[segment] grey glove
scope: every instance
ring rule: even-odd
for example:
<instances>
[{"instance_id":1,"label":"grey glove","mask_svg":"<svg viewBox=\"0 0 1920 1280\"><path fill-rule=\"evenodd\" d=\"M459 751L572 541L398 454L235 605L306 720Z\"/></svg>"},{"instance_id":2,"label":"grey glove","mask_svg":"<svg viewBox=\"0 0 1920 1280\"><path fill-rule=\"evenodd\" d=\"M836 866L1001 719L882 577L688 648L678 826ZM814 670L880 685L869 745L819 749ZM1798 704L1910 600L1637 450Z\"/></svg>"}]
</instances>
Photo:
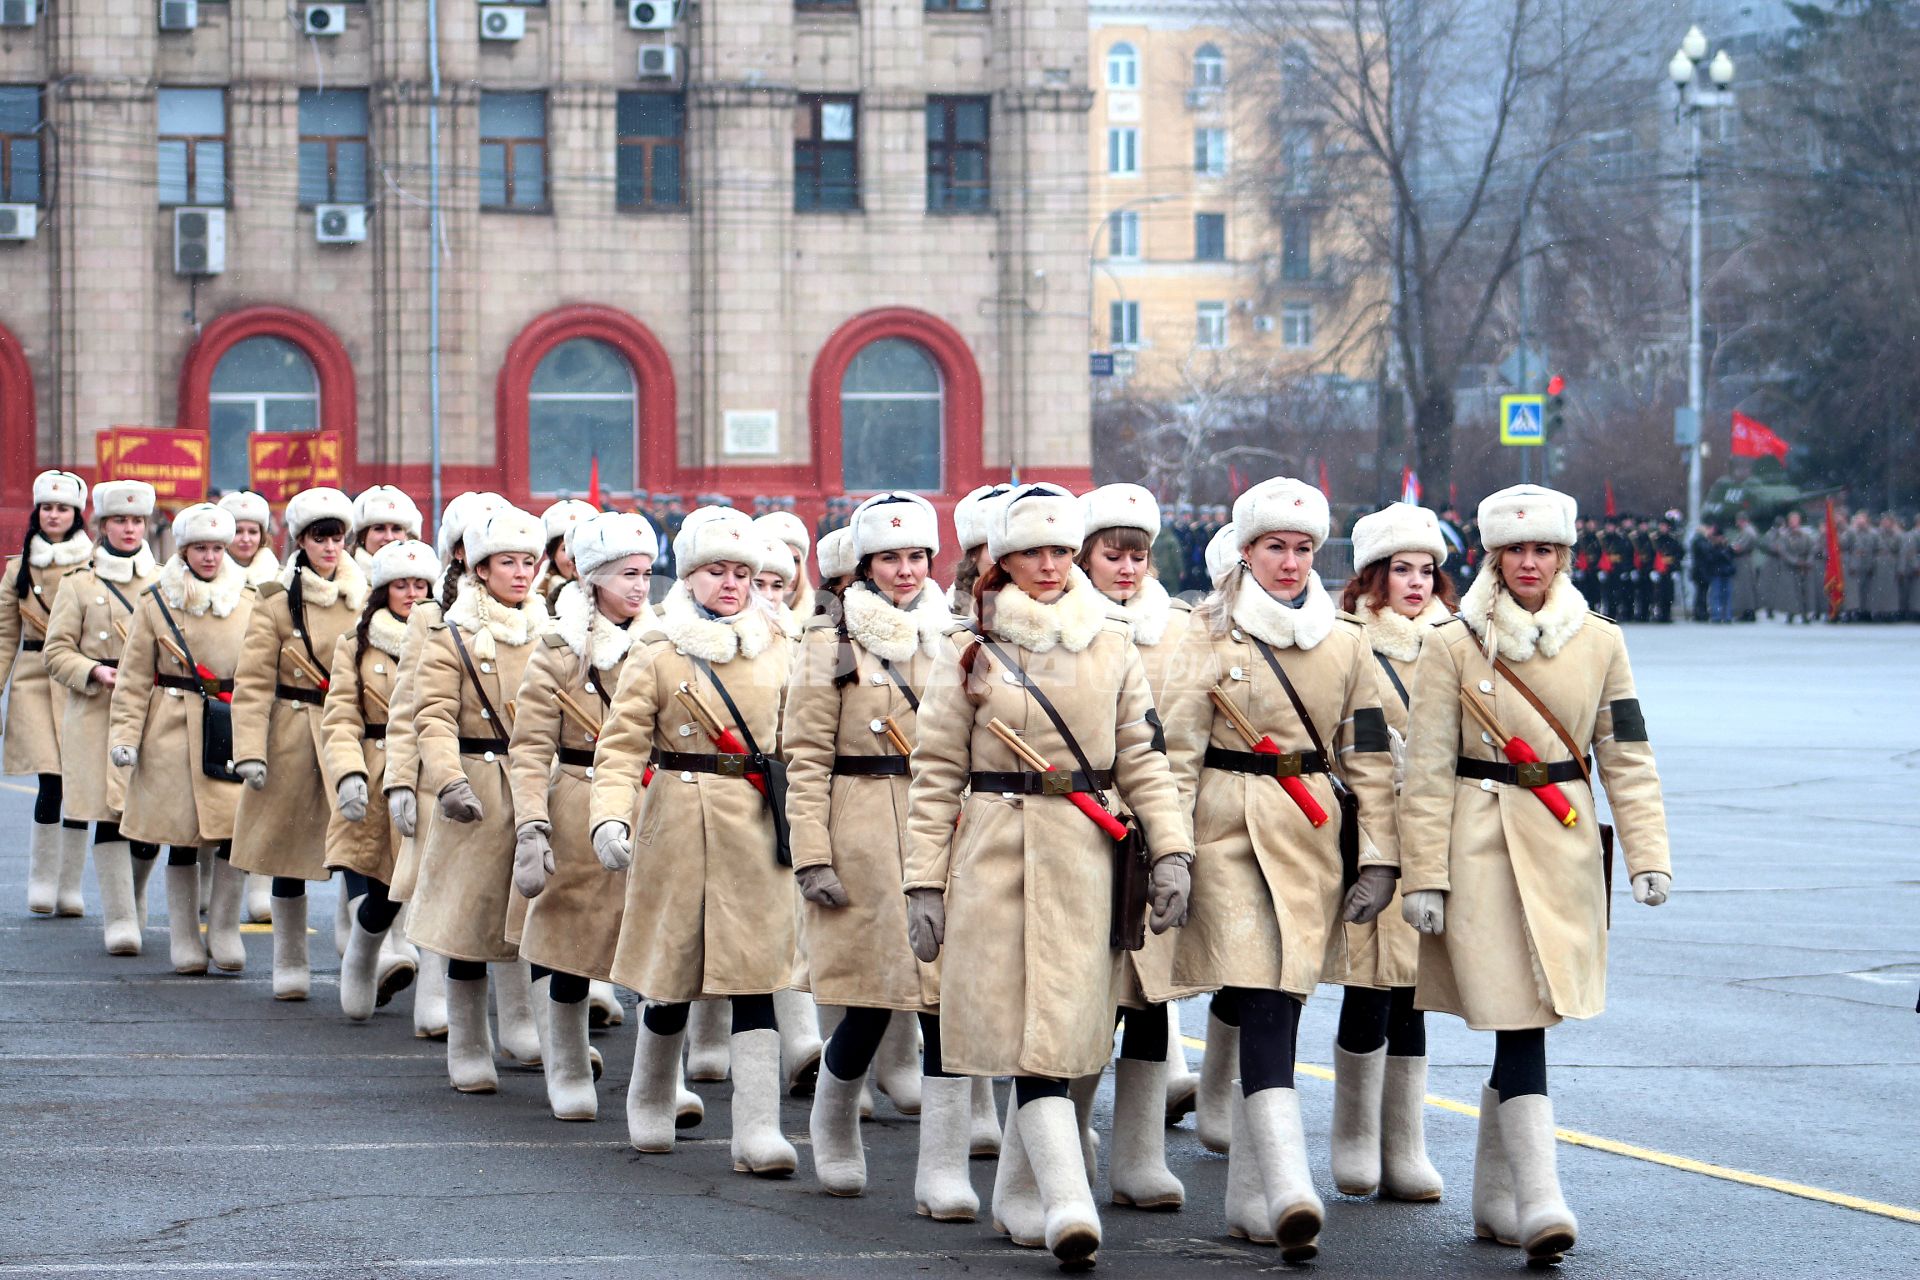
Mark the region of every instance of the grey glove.
<instances>
[{"instance_id":1,"label":"grey glove","mask_svg":"<svg viewBox=\"0 0 1920 1280\"><path fill-rule=\"evenodd\" d=\"M1363 925L1371 923L1386 909L1394 894L1397 877L1391 869L1383 866L1367 866L1360 870L1358 880L1346 894L1342 916L1344 922Z\"/></svg>"},{"instance_id":2,"label":"grey glove","mask_svg":"<svg viewBox=\"0 0 1920 1280\"><path fill-rule=\"evenodd\" d=\"M1666 873L1655 871L1647 871L1632 876L1632 891L1635 902L1653 907L1663 905L1668 899L1671 886L1671 877Z\"/></svg>"},{"instance_id":3,"label":"grey glove","mask_svg":"<svg viewBox=\"0 0 1920 1280\"><path fill-rule=\"evenodd\" d=\"M1405 921L1419 932L1438 937L1444 933L1446 892L1438 890L1418 890L1402 894L1402 914Z\"/></svg>"},{"instance_id":4,"label":"grey glove","mask_svg":"<svg viewBox=\"0 0 1920 1280\"><path fill-rule=\"evenodd\" d=\"M516 832L513 865L513 882L516 890L529 900L538 896L546 889L548 879L556 870L555 857L550 841L550 824L540 821L531 821L520 826Z\"/></svg>"},{"instance_id":5,"label":"grey glove","mask_svg":"<svg viewBox=\"0 0 1920 1280\"><path fill-rule=\"evenodd\" d=\"M238 761L233 767L233 772L239 775L249 788L257 791L264 788L267 778L267 767L263 761L256 760Z\"/></svg>"},{"instance_id":6,"label":"grey glove","mask_svg":"<svg viewBox=\"0 0 1920 1280\"><path fill-rule=\"evenodd\" d=\"M838 909L848 905L849 899L844 887L830 865L817 865L798 869L795 873L802 896L808 901L822 907Z\"/></svg>"},{"instance_id":7,"label":"grey glove","mask_svg":"<svg viewBox=\"0 0 1920 1280\"><path fill-rule=\"evenodd\" d=\"M629 828L623 823L616 821L607 821L594 828L591 834L592 843L596 856L604 868L610 871L625 871L632 862L633 851Z\"/></svg>"},{"instance_id":8,"label":"grey glove","mask_svg":"<svg viewBox=\"0 0 1920 1280\"><path fill-rule=\"evenodd\" d=\"M136 764L138 756L137 748L129 745L117 745L110 748L109 754L111 763L115 766L123 768L131 768Z\"/></svg>"},{"instance_id":9,"label":"grey glove","mask_svg":"<svg viewBox=\"0 0 1920 1280\"><path fill-rule=\"evenodd\" d=\"M484 811L468 780L462 776L449 783L439 794L439 805L441 813L450 820L463 823L475 822L484 817Z\"/></svg>"},{"instance_id":10,"label":"grey glove","mask_svg":"<svg viewBox=\"0 0 1920 1280\"><path fill-rule=\"evenodd\" d=\"M369 792L366 776L362 774L352 774L341 779L336 788L337 809L343 819L349 822L356 823L363 822L368 812Z\"/></svg>"},{"instance_id":11,"label":"grey glove","mask_svg":"<svg viewBox=\"0 0 1920 1280\"><path fill-rule=\"evenodd\" d=\"M936 959L944 942L945 922L944 890L932 888L920 888L907 891L908 903L908 936L912 951L921 962L930 963Z\"/></svg>"},{"instance_id":12,"label":"grey glove","mask_svg":"<svg viewBox=\"0 0 1920 1280\"><path fill-rule=\"evenodd\" d=\"M417 797L411 788L396 788L386 792L389 816L393 824L403 837L412 837L416 834L418 821Z\"/></svg>"},{"instance_id":13,"label":"grey glove","mask_svg":"<svg viewBox=\"0 0 1920 1280\"><path fill-rule=\"evenodd\" d=\"M1185 856L1172 855L1155 861L1150 869L1149 892L1151 907L1149 926L1154 934L1161 934L1172 928L1184 925L1187 920L1191 887L1190 871Z\"/></svg>"}]
</instances>

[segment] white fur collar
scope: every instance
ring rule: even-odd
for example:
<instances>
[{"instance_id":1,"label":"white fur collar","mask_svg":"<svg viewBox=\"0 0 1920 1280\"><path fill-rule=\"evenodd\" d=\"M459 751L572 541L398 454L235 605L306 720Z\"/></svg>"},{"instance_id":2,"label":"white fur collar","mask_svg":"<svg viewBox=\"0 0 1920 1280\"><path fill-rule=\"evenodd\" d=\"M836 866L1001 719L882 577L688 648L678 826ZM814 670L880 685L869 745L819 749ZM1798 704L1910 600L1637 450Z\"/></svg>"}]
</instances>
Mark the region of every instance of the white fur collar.
<instances>
[{"instance_id":1,"label":"white fur collar","mask_svg":"<svg viewBox=\"0 0 1920 1280\"><path fill-rule=\"evenodd\" d=\"M577 657L590 660L593 667L602 671L612 670L623 661L635 635L645 631L651 616L650 608L638 616L626 627L620 626L595 606L587 589L579 581L567 581L560 589L554 607L555 629Z\"/></svg>"},{"instance_id":2,"label":"white fur collar","mask_svg":"<svg viewBox=\"0 0 1920 1280\"><path fill-rule=\"evenodd\" d=\"M1436 599L1430 599L1420 615L1411 619L1391 609L1375 609L1369 599L1361 601L1357 614L1364 624L1371 647L1377 653L1396 661L1410 662L1417 658L1423 637L1428 628L1446 620L1453 615Z\"/></svg>"},{"instance_id":3,"label":"white fur collar","mask_svg":"<svg viewBox=\"0 0 1920 1280\"><path fill-rule=\"evenodd\" d=\"M768 648L774 637L769 610L749 606L729 621L702 617L684 581L676 583L659 607L659 627L678 650L711 663L729 662L736 656L753 659Z\"/></svg>"},{"instance_id":4,"label":"white fur collar","mask_svg":"<svg viewBox=\"0 0 1920 1280\"><path fill-rule=\"evenodd\" d=\"M30 565L35 568L46 568L51 565L69 569L85 562L93 552L94 543L84 531L76 531L70 538L58 543L49 543L37 533L31 537L28 555Z\"/></svg>"},{"instance_id":5,"label":"white fur collar","mask_svg":"<svg viewBox=\"0 0 1920 1280\"><path fill-rule=\"evenodd\" d=\"M350 555L339 558L333 579L323 579L309 569L299 565L297 557L281 568L278 580L291 591L296 573L300 574L302 599L305 604L325 608L343 602L356 614L364 607L369 591L368 581L359 566Z\"/></svg>"},{"instance_id":6,"label":"white fur collar","mask_svg":"<svg viewBox=\"0 0 1920 1280\"><path fill-rule=\"evenodd\" d=\"M355 546L352 553L352 558L366 576L370 577L373 564L373 555L362 547Z\"/></svg>"},{"instance_id":7,"label":"white fur collar","mask_svg":"<svg viewBox=\"0 0 1920 1280\"><path fill-rule=\"evenodd\" d=\"M266 546L258 548L252 561L243 568L247 583L256 586L265 582L275 580L280 574L281 565L276 554Z\"/></svg>"},{"instance_id":8,"label":"white fur collar","mask_svg":"<svg viewBox=\"0 0 1920 1280\"><path fill-rule=\"evenodd\" d=\"M1590 606L1565 572L1558 573L1549 587L1547 598L1538 613L1528 613L1499 583L1496 558L1489 558L1461 602L1460 613L1481 643L1483 651L1491 655L1496 645L1500 656L1511 662L1524 662L1537 655L1552 658L1584 627Z\"/></svg>"},{"instance_id":9,"label":"white fur collar","mask_svg":"<svg viewBox=\"0 0 1920 1280\"><path fill-rule=\"evenodd\" d=\"M538 595L531 592L518 607L508 606L496 600L477 579L467 577L462 583L457 600L445 613L444 620L470 634L473 657L489 661L497 655L497 646L503 644L513 647L526 645L545 632L550 622L544 603Z\"/></svg>"},{"instance_id":10,"label":"white fur collar","mask_svg":"<svg viewBox=\"0 0 1920 1280\"><path fill-rule=\"evenodd\" d=\"M94 547L92 570L98 578L117 584L127 584L137 576L144 579L153 576L158 566L147 544L143 541L133 556L116 556L104 542Z\"/></svg>"},{"instance_id":11,"label":"white fur collar","mask_svg":"<svg viewBox=\"0 0 1920 1280\"><path fill-rule=\"evenodd\" d=\"M1114 610L1131 624L1135 644L1147 647L1158 645L1165 635L1171 619L1171 598L1159 579L1149 576L1142 581L1133 598L1121 604L1113 605Z\"/></svg>"},{"instance_id":12,"label":"white fur collar","mask_svg":"<svg viewBox=\"0 0 1920 1280\"><path fill-rule=\"evenodd\" d=\"M1277 648L1295 647L1305 651L1314 648L1331 633L1336 617L1333 601L1326 591L1317 572L1311 572L1302 605L1295 609L1275 598L1262 588L1251 573L1242 571L1231 613L1232 621L1245 631Z\"/></svg>"},{"instance_id":13,"label":"white fur collar","mask_svg":"<svg viewBox=\"0 0 1920 1280\"><path fill-rule=\"evenodd\" d=\"M215 617L228 618L244 595L247 585L242 567L224 556L215 577L205 582L193 574L179 556L175 555L165 565L159 580L160 594L170 608L180 609L195 617L204 616L210 608Z\"/></svg>"},{"instance_id":14,"label":"white fur collar","mask_svg":"<svg viewBox=\"0 0 1920 1280\"><path fill-rule=\"evenodd\" d=\"M993 630L997 636L1018 646L1043 654L1058 645L1073 654L1086 650L1106 622L1111 602L1096 590L1078 566L1070 570L1069 585L1063 595L1052 604L1043 604L1012 585L998 590L993 601Z\"/></svg>"},{"instance_id":15,"label":"white fur collar","mask_svg":"<svg viewBox=\"0 0 1920 1280\"><path fill-rule=\"evenodd\" d=\"M890 662L905 662L919 650L934 654L938 640L953 623L943 591L933 582L926 582L908 607L900 607L863 583L850 584L842 596L848 634L871 653Z\"/></svg>"},{"instance_id":16,"label":"white fur collar","mask_svg":"<svg viewBox=\"0 0 1920 1280\"><path fill-rule=\"evenodd\" d=\"M384 607L375 612L368 625L368 644L396 660L401 654L409 624Z\"/></svg>"}]
</instances>

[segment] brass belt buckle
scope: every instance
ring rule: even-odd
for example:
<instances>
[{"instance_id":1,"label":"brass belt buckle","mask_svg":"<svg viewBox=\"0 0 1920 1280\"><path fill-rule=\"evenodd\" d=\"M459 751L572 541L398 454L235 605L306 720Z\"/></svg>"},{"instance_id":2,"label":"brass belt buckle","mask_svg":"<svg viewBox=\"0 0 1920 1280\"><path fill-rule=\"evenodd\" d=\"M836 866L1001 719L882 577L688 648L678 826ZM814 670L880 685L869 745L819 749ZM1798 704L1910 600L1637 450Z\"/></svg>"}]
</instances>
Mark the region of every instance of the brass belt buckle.
<instances>
[{"instance_id":1,"label":"brass belt buckle","mask_svg":"<svg viewBox=\"0 0 1920 1280\"><path fill-rule=\"evenodd\" d=\"M1537 788L1549 785L1548 765L1540 762L1527 762L1514 765L1517 785L1529 788Z\"/></svg>"},{"instance_id":2,"label":"brass belt buckle","mask_svg":"<svg viewBox=\"0 0 1920 1280\"><path fill-rule=\"evenodd\" d=\"M1274 758L1274 777L1279 778L1299 778L1303 772L1303 761L1301 752L1286 752Z\"/></svg>"},{"instance_id":3,"label":"brass belt buckle","mask_svg":"<svg viewBox=\"0 0 1920 1280\"><path fill-rule=\"evenodd\" d=\"M1074 792L1072 773L1053 770L1041 774L1041 794L1045 796L1067 796Z\"/></svg>"},{"instance_id":4,"label":"brass belt buckle","mask_svg":"<svg viewBox=\"0 0 1920 1280\"><path fill-rule=\"evenodd\" d=\"M747 773L748 757L744 755L721 754L716 757L716 766L715 771L718 776L737 778L745 777Z\"/></svg>"}]
</instances>

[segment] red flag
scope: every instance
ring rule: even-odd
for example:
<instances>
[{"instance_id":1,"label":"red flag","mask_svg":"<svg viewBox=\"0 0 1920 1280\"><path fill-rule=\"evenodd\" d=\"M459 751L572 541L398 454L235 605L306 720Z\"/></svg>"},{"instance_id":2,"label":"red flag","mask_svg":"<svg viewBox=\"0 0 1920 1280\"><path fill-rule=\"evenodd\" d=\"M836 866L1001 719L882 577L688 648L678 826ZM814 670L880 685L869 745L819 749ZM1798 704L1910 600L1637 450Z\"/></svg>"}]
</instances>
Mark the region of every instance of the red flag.
<instances>
[{"instance_id":1,"label":"red flag","mask_svg":"<svg viewBox=\"0 0 1920 1280\"><path fill-rule=\"evenodd\" d=\"M1790 444L1759 421L1735 410L1732 416L1731 454L1736 457L1757 458L1771 455L1783 462L1787 459Z\"/></svg>"},{"instance_id":2,"label":"red flag","mask_svg":"<svg viewBox=\"0 0 1920 1280\"><path fill-rule=\"evenodd\" d=\"M1330 486L1326 464L1323 458L1318 464L1318 475L1319 487L1323 495L1330 497Z\"/></svg>"},{"instance_id":3,"label":"red flag","mask_svg":"<svg viewBox=\"0 0 1920 1280\"><path fill-rule=\"evenodd\" d=\"M1845 584L1845 575L1833 501L1830 496L1825 503L1825 539L1826 553L1824 579L1824 587L1829 607L1829 619L1837 618L1844 598Z\"/></svg>"},{"instance_id":4,"label":"red flag","mask_svg":"<svg viewBox=\"0 0 1920 1280\"><path fill-rule=\"evenodd\" d=\"M1244 479L1238 470L1236 465L1230 463L1228 469L1228 475L1230 486L1230 491L1233 497L1237 498L1245 489Z\"/></svg>"},{"instance_id":5,"label":"red flag","mask_svg":"<svg viewBox=\"0 0 1920 1280\"><path fill-rule=\"evenodd\" d=\"M1612 518L1618 514L1614 490L1610 478L1605 481L1605 492L1604 515Z\"/></svg>"},{"instance_id":6,"label":"red flag","mask_svg":"<svg viewBox=\"0 0 1920 1280\"><path fill-rule=\"evenodd\" d=\"M604 510L600 481L600 472L597 453L592 456L586 501L598 510Z\"/></svg>"}]
</instances>

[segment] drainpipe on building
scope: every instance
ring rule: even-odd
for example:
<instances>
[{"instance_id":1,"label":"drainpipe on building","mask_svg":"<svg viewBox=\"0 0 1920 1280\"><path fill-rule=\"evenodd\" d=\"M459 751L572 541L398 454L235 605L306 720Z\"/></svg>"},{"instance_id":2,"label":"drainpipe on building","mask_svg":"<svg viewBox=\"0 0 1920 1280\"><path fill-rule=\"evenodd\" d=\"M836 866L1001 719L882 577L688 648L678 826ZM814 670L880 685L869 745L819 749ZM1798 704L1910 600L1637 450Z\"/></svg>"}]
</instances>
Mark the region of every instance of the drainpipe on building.
<instances>
[{"instance_id":1,"label":"drainpipe on building","mask_svg":"<svg viewBox=\"0 0 1920 1280\"><path fill-rule=\"evenodd\" d=\"M427 12L430 91L428 122L430 191L429 202L429 356L431 503L433 522L436 530L443 510L441 370L441 310L440 261L442 245L440 147L440 123L439 112L441 92L437 13L439 0L428 0Z\"/></svg>"}]
</instances>

